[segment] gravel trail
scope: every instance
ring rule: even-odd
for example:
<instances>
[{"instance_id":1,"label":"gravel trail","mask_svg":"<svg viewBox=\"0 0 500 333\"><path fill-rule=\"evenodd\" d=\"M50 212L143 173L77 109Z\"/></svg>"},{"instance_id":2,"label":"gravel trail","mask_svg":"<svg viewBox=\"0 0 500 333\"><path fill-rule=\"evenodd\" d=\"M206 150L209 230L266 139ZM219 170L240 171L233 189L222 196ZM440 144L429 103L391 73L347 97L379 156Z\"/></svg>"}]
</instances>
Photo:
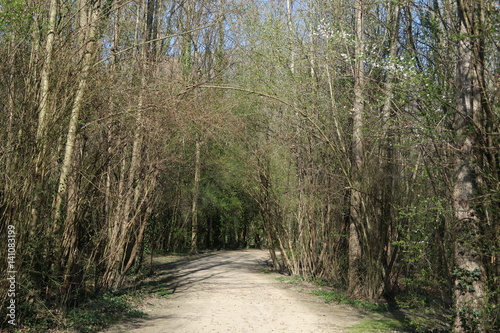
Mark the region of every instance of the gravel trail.
<instances>
[{"instance_id":1,"label":"gravel trail","mask_svg":"<svg viewBox=\"0 0 500 333\"><path fill-rule=\"evenodd\" d=\"M203 255L198 258L171 264L160 265L156 270L159 274L155 280L157 286L172 293L167 299L156 295L145 301L141 309L148 314L145 318L137 319L108 330L108 332L197 333L260 333L276 332L297 333L346 332L348 328L368 318L354 309L339 305L327 304L319 298L305 292L298 292L296 287L276 280L277 274L271 273L263 273L263 268L269 257L267 252L259 250L243 250L241 251L225 251Z\"/></svg>"}]
</instances>

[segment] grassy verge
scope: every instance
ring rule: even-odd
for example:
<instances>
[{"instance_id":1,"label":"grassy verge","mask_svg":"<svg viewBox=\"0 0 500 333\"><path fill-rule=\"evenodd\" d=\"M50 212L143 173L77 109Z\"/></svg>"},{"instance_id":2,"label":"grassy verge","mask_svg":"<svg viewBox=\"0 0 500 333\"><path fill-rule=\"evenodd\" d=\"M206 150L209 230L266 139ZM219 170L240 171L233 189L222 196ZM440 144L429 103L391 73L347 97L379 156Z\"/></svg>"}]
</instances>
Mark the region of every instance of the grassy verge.
<instances>
[{"instance_id":1,"label":"grassy verge","mask_svg":"<svg viewBox=\"0 0 500 333\"><path fill-rule=\"evenodd\" d=\"M344 290L333 289L331 290L313 290L311 293L324 299L328 303L334 302L334 303L347 305L368 312L377 314L376 318L363 320L362 322L350 328L349 332L355 333L374 332L406 332L413 331L403 319L403 322L395 318L392 314L387 303L375 303L360 299L351 298L347 296Z\"/></svg>"},{"instance_id":2,"label":"grassy verge","mask_svg":"<svg viewBox=\"0 0 500 333\"><path fill-rule=\"evenodd\" d=\"M444 308L436 305L423 304L417 302L418 306L410 306L406 303L402 303L399 307L391 307L386 302L376 303L361 299L349 297L343 289L338 286L332 286L327 281L308 278L304 278L299 276L281 276L276 278L278 281L300 287L304 287L300 291L307 292L322 298L327 303L333 303L346 305L371 314L372 319L367 319L352 327L349 331L354 333L371 332L449 332L450 315ZM414 303L419 298L414 296Z\"/></svg>"},{"instance_id":3,"label":"grassy verge","mask_svg":"<svg viewBox=\"0 0 500 333\"><path fill-rule=\"evenodd\" d=\"M377 312L382 313L389 312L388 304L383 303L379 304L366 301L362 299L357 299L351 298L346 295L345 291L341 290L315 290L311 291L311 293L324 299L328 303L334 302L338 304L342 304L351 306L360 309L373 312Z\"/></svg>"},{"instance_id":4,"label":"grassy verge","mask_svg":"<svg viewBox=\"0 0 500 333\"><path fill-rule=\"evenodd\" d=\"M350 328L348 332L355 333L366 333L371 332L369 333L382 332L407 332L405 327L402 326L400 322L394 319L388 318L383 318L379 319L365 320L364 321Z\"/></svg>"},{"instance_id":5,"label":"grassy verge","mask_svg":"<svg viewBox=\"0 0 500 333\"><path fill-rule=\"evenodd\" d=\"M137 318L141 318L148 315L139 310L137 305L152 295L156 295L160 297L167 298L172 294L168 287L168 279L155 280L149 276L151 272L148 266L142 270L130 273L128 277L129 282L127 287L116 293L107 292L94 298L67 312L63 320L63 326L67 329L82 333L88 333L97 332L118 323ZM189 260L192 256L174 253L176 254L157 254L153 260L154 265L163 265L178 261Z\"/></svg>"},{"instance_id":6,"label":"grassy verge","mask_svg":"<svg viewBox=\"0 0 500 333\"><path fill-rule=\"evenodd\" d=\"M136 318L141 318L147 315L132 304L134 304L133 300L141 296L131 294L115 295L111 293L106 293L88 301L76 308L68 311L64 320L64 327L83 333L97 332L119 322Z\"/></svg>"},{"instance_id":7,"label":"grassy verge","mask_svg":"<svg viewBox=\"0 0 500 333\"><path fill-rule=\"evenodd\" d=\"M25 309L30 312L17 328L8 328L4 331L17 333L26 332L69 332L88 333L100 331L122 321L143 317L147 315L141 311L135 306L136 302L141 296L137 293L114 293L109 292L102 294L98 294L86 299L76 307L70 308L65 311L44 307L42 303L32 305L30 309Z\"/></svg>"},{"instance_id":8,"label":"grassy verge","mask_svg":"<svg viewBox=\"0 0 500 333\"><path fill-rule=\"evenodd\" d=\"M47 308L41 301L22 309L25 314L22 327L10 328L5 332L21 333L26 332L55 332L88 333L99 332L116 324L148 316L140 310L139 305L152 295L167 298L173 293L169 288L169 280L165 276L159 279L151 275L150 265L145 264L145 268L138 271L131 272L127 277L127 282L124 288L116 292L107 292L94 295L83 300L76 307L70 308L65 311ZM155 255L153 261L155 266L167 265L171 263L190 259L193 257L183 254L169 254L167 255Z\"/></svg>"}]
</instances>

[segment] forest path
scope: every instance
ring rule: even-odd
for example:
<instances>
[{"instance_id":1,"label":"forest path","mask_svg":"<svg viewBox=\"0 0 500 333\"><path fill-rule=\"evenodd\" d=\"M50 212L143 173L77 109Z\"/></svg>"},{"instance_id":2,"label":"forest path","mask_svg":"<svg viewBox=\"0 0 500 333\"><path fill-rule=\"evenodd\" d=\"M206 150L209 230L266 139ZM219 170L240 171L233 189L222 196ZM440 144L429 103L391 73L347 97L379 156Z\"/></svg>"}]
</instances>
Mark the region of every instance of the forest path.
<instances>
[{"instance_id":1,"label":"forest path","mask_svg":"<svg viewBox=\"0 0 500 333\"><path fill-rule=\"evenodd\" d=\"M276 280L277 274L263 272L264 265L269 258L268 252L257 250L243 250L239 251L225 251L203 255L195 259L157 266L158 277L144 286L154 287L157 293L169 291L173 294L166 298L157 295L146 300L140 309L149 315L113 328L107 332L223 333L264 332L284 332L288 333L309 332L347 332L349 328L366 320L369 316L347 306L327 304L320 298L305 292L298 292L294 286Z\"/></svg>"}]
</instances>

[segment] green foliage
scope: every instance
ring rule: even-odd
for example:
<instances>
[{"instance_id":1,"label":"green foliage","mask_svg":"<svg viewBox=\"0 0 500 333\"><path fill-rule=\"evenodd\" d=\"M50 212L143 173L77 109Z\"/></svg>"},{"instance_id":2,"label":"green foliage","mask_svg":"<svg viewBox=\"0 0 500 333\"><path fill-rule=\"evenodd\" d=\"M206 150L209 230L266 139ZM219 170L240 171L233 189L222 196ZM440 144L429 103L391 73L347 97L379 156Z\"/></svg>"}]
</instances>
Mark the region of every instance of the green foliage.
<instances>
[{"instance_id":1,"label":"green foliage","mask_svg":"<svg viewBox=\"0 0 500 333\"><path fill-rule=\"evenodd\" d=\"M412 332L450 332L450 324L453 318L451 311L445 311L439 307L426 306L418 308L408 309L403 312L405 315L405 326L411 329Z\"/></svg>"},{"instance_id":2,"label":"green foliage","mask_svg":"<svg viewBox=\"0 0 500 333\"><path fill-rule=\"evenodd\" d=\"M21 304L19 311L23 316L22 323L23 326L34 332L47 332L56 329L64 329L81 333L98 332L116 323L133 318L140 318L145 316L146 314L138 310L133 304L138 299L143 297L143 293L133 292L118 294L108 292L88 299L78 306L70 308L65 312L56 310L49 308L39 300L32 302L25 302Z\"/></svg>"},{"instance_id":3,"label":"green foliage","mask_svg":"<svg viewBox=\"0 0 500 333\"><path fill-rule=\"evenodd\" d=\"M495 303L494 299L495 299L494 293L491 293L492 295L489 300L486 307L486 316L484 317L488 318L488 322L485 324L488 329L492 332L496 331L500 331L500 305Z\"/></svg>"},{"instance_id":4,"label":"green foliage","mask_svg":"<svg viewBox=\"0 0 500 333\"><path fill-rule=\"evenodd\" d=\"M60 327L62 320L60 314L47 308L46 304L39 300L35 300L34 302L25 302L20 305L19 313L22 314L22 321L19 322L23 324L22 325L31 329L36 332L43 332L48 331L52 328L56 327Z\"/></svg>"},{"instance_id":5,"label":"green foliage","mask_svg":"<svg viewBox=\"0 0 500 333\"><path fill-rule=\"evenodd\" d=\"M264 267L261 272L265 274L270 274L271 272L271 271L268 267Z\"/></svg>"},{"instance_id":6,"label":"green foliage","mask_svg":"<svg viewBox=\"0 0 500 333\"><path fill-rule=\"evenodd\" d=\"M164 298L168 298L171 294L172 296L172 291L164 289L165 290L160 290L156 292L156 294Z\"/></svg>"},{"instance_id":7,"label":"green foliage","mask_svg":"<svg viewBox=\"0 0 500 333\"><path fill-rule=\"evenodd\" d=\"M131 318L137 318L144 317L146 314L138 310L128 302L127 298L131 295L123 295L119 296L111 293L105 293L105 294L90 300L78 307L69 311L66 316L64 321L66 327L74 329L81 333L90 332L97 332L111 325L123 320L127 320Z\"/></svg>"},{"instance_id":8,"label":"green foliage","mask_svg":"<svg viewBox=\"0 0 500 333\"><path fill-rule=\"evenodd\" d=\"M401 332L402 326L400 322L394 319L388 318L381 318L379 319L366 320L350 328L349 332L355 333L374 332L389 332L394 331Z\"/></svg>"},{"instance_id":9,"label":"green foliage","mask_svg":"<svg viewBox=\"0 0 500 333\"><path fill-rule=\"evenodd\" d=\"M462 295L464 295L468 292L474 292L475 290L473 286L474 282L478 281L481 277L481 271L477 268L471 271L457 266L453 272L453 276L456 282L456 289L459 290Z\"/></svg>"},{"instance_id":10,"label":"green foliage","mask_svg":"<svg viewBox=\"0 0 500 333\"><path fill-rule=\"evenodd\" d=\"M451 260L451 241L446 233L447 220L451 218L451 209L445 199L437 196L425 197L419 194L419 190L426 187L427 177L423 175L419 184L415 186L416 197L413 203L399 209L400 224L397 226L400 233L399 239L391 244L399 248L401 261L406 267L405 273L402 279L406 302L411 298L418 303L426 299L426 294L444 297L450 288L446 288L450 274L443 263ZM435 290L440 290L441 294L436 295Z\"/></svg>"},{"instance_id":11,"label":"green foliage","mask_svg":"<svg viewBox=\"0 0 500 333\"><path fill-rule=\"evenodd\" d=\"M334 287L328 281L311 278L305 278L298 276L284 276L276 278L279 281L294 285L302 285L306 282L313 284L312 291L309 287L310 293L322 298L328 303L335 303L350 306L360 310L369 312L379 318L367 320L351 328L351 332L382 332L393 331L404 332L408 331L415 332L427 332L431 331L440 332L449 332L449 327L448 323L452 320L452 314L448 311L444 311L442 307L430 304L420 295L411 295L407 299L398 298L398 304L405 307L394 308L385 303L370 302L364 299L349 297L344 289L340 288Z\"/></svg>"},{"instance_id":12,"label":"green foliage","mask_svg":"<svg viewBox=\"0 0 500 333\"><path fill-rule=\"evenodd\" d=\"M0 0L0 36L7 38L8 32L16 32L14 31L22 32L30 21L31 17L30 7L28 7L25 0Z\"/></svg>"},{"instance_id":13,"label":"green foliage","mask_svg":"<svg viewBox=\"0 0 500 333\"><path fill-rule=\"evenodd\" d=\"M379 304L371 302L361 299L352 298L348 296L344 290L336 289L338 290L332 289L334 290L313 290L312 294L322 297L327 303L334 302L338 304L342 304L352 306L360 309L378 312L384 312L388 311L388 306L385 304Z\"/></svg>"},{"instance_id":14,"label":"green foliage","mask_svg":"<svg viewBox=\"0 0 500 333\"><path fill-rule=\"evenodd\" d=\"M276 278L277 281L283 282L288 284L297 285L308 283L313 285L313 289L311 293L324 299L328 303L333 303L348 305L365 310L379 312L384 312L388 311L388 306L384 303L380 304L371 302L361 299L349 297L344 289L336 288L332 288L330 282L323 279L313 278L311 277L307 278L297 275L292 276L281 276ZM327 287L323 289L315 289L319 287Z\"/></svg>"},{"instance_id":15,"label":"green foliage","mask_svg":"<svg viewBox=\"0 0 500 333\"><path fill-rule=\"evenodd\" d=\"M296 275L292 276L281 276L276 278L277 281L286 283L288 284L297 285L303 282L305 280L301 277Z\"/></svg>"},{"instance_id":16,"label":"green foliage","mask_svg":"<svg viewBox=\"0 0 500 333\"><path fill-rule=\"evenodd\" d=\"M312 277L310 277L306 279L306 281L311 283L317 286L330 286L331 284L331 282L325 279Z\"/></svg>"},{"instance_id":17,"label":"green foliage","mask_svg":"<svg viewBox=\"0 0 500 333\"><path fill-rule=\"evenodd\" d=\"M483 331L479 329L481 320L480 320L483 316L476 310L469 306L464 306L458 310L458 315L460 319L462 324L462 328L467 332L474 333L478 333Z\"/></svg>"}]
</instances>

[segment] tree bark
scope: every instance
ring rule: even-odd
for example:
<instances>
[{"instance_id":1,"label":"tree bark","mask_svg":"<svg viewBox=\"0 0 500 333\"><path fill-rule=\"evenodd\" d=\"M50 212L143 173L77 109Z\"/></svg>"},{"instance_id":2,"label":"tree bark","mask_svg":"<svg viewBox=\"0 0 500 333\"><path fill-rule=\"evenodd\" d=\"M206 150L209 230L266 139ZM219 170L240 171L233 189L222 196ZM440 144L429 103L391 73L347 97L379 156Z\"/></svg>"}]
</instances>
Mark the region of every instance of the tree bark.
<instances>
[{"instance_id":1,"label":"tree bark","mask_svg":"<svg viewBox=\"0 0 500 333\"><path fill-rule=\"evenodd\" d=\"M62 287L61 300L63 305L66 303L75 277L73 268L77 260L78 246L78 236L77 205L79 193L75 183L74 175L72 175L75 159L74 152L77 140L77 128L85 94L92 60L96 49L96 39L100 7L100 1L93 2L81 1L81 25L80 38L83 48L82 60L83 64L81 71L75 98L73 102L67 134L64 158L59 179L59 183L53 208L53 235L57 238L62 229L60 241L61 260L60 265L60 269L64 270L64 279ZM67 199L66 216L64 222L60 221L62 217L61 211L63 200Z\"/></svg>"},{"instance_id":2,"label":"tree bark","mask_svg":"<svg viewBox=\"0 0 500 333\"><path fill-rule=\"evenodd\" d=\"M43 66L40 73L40 85L38 119L38 125L36 133L36 138L38 150L35 162L34 185L35 190L33 197L33 204L31 210L31 222L32 228L30 228L32 233L36 230L41 207L41 195L43 184L43 180L46 170L45 161L44 161L47 149L47 127L49 111L49 101L50 79L52 68L52 63L54 43L56 32L56 20L58 9L58 0L51 0L49 6L49 12L45 45L45 54L43 60ZM38 50L36 39L33 45L33 49ZM36 57L32 57L32 60Z\"/></svg>"},{"instance_id":3,"label":"tree bark","mask_svg":"<svg viewBox=\"0 0 500 333\"><path fill-rule=\"evenodd\" d=\"M77 88L70 115L63 162L62 164L54 206L53 205L54 234L57 235L60 229L61 206L67 190L67 183L73 164L74 157L73 155L77 134L77 130L79 119L88 82L88 78L91 68L92 59L96 49L96 38L100 8L100 1L90 2L82 2L82 14L82 18L80 37L84 43L83 50L82 61L83 65L81 69ZM88 17L86 11L89 10Z\"/></svg>"},{"instance_id":4,"label":"tree bark","mask_svg":"<svg viewBox=\"0 0 500 333\"><path fill-rule=\"evenodd\" d=\"M119 201L116 205L114 216L109 217L111 231L108 236L106 248L106 270L103 281L106 287L118 288L122 284L124 275L132 266L138 248L134 246L134 242L142 242L146 220L142 218L141 210L147 203L147 189L144 185L147 181L139 178L142 166L142 155L144 136L143 111L146 95L148 50L147 45L150 27L147 21L142 23L139 19L144 11L148 12L147 0L143 0L137 8L135 44L139 43L140 30L145 39L141 45L139 61L135 63L139 71L140 81L140 86L135 116L135 127L130 155L130 163L127 171L125 161L129 158L125 156L122 165L118 189Z\"/></svg>"},{"instance_id":5,"label":"tree bark","mask_svg":"<svg viewBox=\"0 0 500 333\"><path fill-rule=\"evenodd\" d=\"M382 251L381 255L383 270L384 293L388 296L392 296L392 289L391 273L394 260L397 253L397 248L392 245L392 239L391 235L394 231L392 206L394 197L394 181L397 176L397 169L395 166L395 149L394 145L395 137L394 114L392 106L394 95L394 86L395 74L390 70L387 74L385 85L385 98L382 112L384 132L383 132L381 168L383 173L382 178L381 203L380 229L380 242L379 251ZM389 38L390 42L389 51L389 61L393 62L397 61L397 55L399 24L401 5L396 1L389 9L390 13L389 20Z\"/></svg>"},{"instance_id":6,"label":"tree bark","mask_svg":"<svg viewBox=\"0 0 500 333\"><path fill-rule=\"evenodd\" d=\"M351 166L351 183L349 233L349 248L348 293L353 296L361 293L362 286L361 279L361 262L362 250L361 246L362 208L361 178L363 165L363 135L364 95L363 91L365 78L364 73L364 33L363 0L356 0L355 5L355 28L356 32L355 41L354 96L353 111L353 126L351 155L352 159Z\"/></svg>"},{"instance_id":7,"label":"tree bark","mask_svg":"<svg viewBox=\"0 0 500 333\"><path fill-rule=\"evenodd\" d=\"M38 126L36 134L37 140L41 140L45 134L47 125L48 105L49 86L50 88L49 79L51 70L52 58L54 43L56 23L56 19L58 8L58 0L51 0L49 7L49 15L47 29L47 34L45 44L45 51L44 62L40 76L40 99L38 121Z\"/></svg>"},{"instance_id":8,"label":"tree bark","mask_svg":"<svg viewBox=\"0 0 500 333\"><path fill-rule=\"evenodd\" d=\"M293 4L293 0L286 0L287 16L287 27L289 31L290 37L290 63L289 65L290 71L293 75L295 72L295 55L293 39L293 23L292 18Z\"/></svg>"},{"instance_id":9,"label":"tree bark","mask_svg":"<svg viewBox=\"0 0 500 333\"><path fill-rule=\"evenodd\" d=\"M192 220L191 237L191 253L195 255L198 251L197 245L198 241L198 202L199 194L200 178L201 160L200 155L201 147L201 143L197 138L195 145L195 168L193 189L193 193L191 215Z\"/></svg>"},{"instance_id":10,"label":"tree bark","mask_svg":"<svg viewBox=\"0 0 500 333\"><path fill-rule=\"evenodd\" d=\"M481 181L482 158L479 146L483 129L482 121L484 114L482 99L483 89L480 79L483 75L481 42L480 23L481 2L470 0L457 0L457 9L459 28L457 75L458 95L454 125L457 137L457 151L455 161L455 183L453 191L453 205L455 220L455 231L454 254L455 267L454 272L454 303L456 314L453 326L453 332L485 332L484 317L486 290L486 273L480 249L481 223L484 223L485 216L479 200Z\"/></svg>"}]
</instances>

